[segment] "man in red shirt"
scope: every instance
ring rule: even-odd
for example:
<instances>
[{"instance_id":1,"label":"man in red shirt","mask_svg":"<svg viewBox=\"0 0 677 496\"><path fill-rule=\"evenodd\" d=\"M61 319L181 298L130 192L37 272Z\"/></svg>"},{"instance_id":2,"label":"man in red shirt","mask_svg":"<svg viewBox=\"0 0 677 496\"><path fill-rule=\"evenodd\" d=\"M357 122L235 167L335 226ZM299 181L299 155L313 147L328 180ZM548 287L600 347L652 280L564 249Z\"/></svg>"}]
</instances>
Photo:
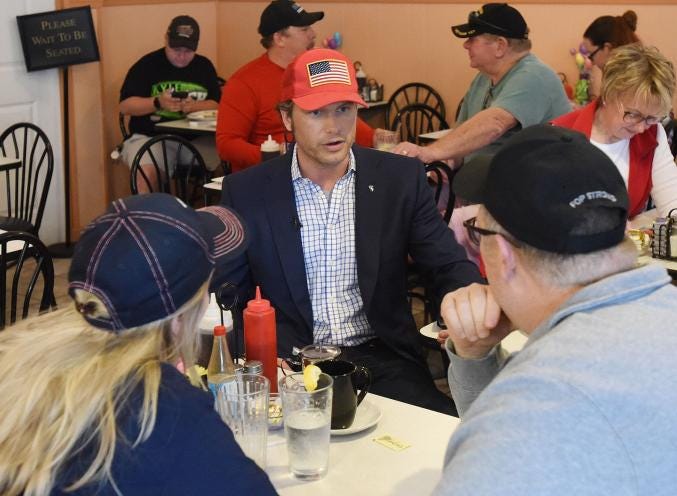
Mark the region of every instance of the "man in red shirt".
<instances>
[{"instance_id":1,"label":"man in red shirt","mask_svg":"<svg viewBox=\"0 0 677 496\"><path fill-rule=\"evenodd\" d=\"M267 51L237 70L230 78L224 88L219 107L216 136L217 151L222 160L229 162L234 172L261 163L260 145L270 136L279 143L284 143L292 138L285 130L277 108L280 99L282 78L285 68L298 55L315 46L316 35L312 25L324 17L324 12L308 12L291 0L273 0L262 13L258 30L262 37L260 42ZM358 119L357 132L357 143L365 146L373 146L374 130L363 121Z\"/></svg>"}]
</instances>

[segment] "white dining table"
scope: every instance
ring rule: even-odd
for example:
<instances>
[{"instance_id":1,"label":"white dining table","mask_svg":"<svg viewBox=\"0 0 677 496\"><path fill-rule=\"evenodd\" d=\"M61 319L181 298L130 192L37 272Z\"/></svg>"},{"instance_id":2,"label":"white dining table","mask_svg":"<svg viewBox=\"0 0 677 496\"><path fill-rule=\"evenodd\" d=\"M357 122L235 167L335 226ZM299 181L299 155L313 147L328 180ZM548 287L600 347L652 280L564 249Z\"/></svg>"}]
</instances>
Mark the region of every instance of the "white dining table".
<instances>
[{"instance_id":1,"label":"white dining table","mask_svg":"<svg viewBox=\"0 0 677 496\"><path fill-rule=\"evenodd\" d=\"M329 467L325 477L316 481L308 482L296 480L289 472L287 452L283 429L269 432L266 471L279 494L286 496L334 496L338 494L353 495L396 495L429 494L441 477L444 455L448 440L460 421L454 417L369 393L363 400L380 409L382 416L376 425L361 432L345 436L332 436L330 444ZM373 440L383 436L389 436L409 446L401 451L396 451Z\"/></svg>"},{"instance_id":2,"label":"white dining table","mask_svg":"<svg viewBox=\"0 0 677 496\"><path fill-rule=\"evenodd\" d=\"M216 131L216 120L205 120L201 121L197 120L190 120L186 118L185 119L181 119L162 122L155 124L156 129L168 132L191 135L213 135Z\"/></svg>"},{"instance_id":3,"label":"white dining table","mask_svg":"<svg viewBox=\"0 0 677 496\"><path fill-rule=\"evenodd\" d=\"M378 407L382 416L376 425L360 432L344 436L332 435L330 444L329 467L326 477L317 481L308 482L296 480L289 472L287 453L283 429L269 431L266 470L277 491L283 496L300 496L371 495L406 496L431 493L441 476L446 448L451 435L460 423L458 418L377 395L369 392L362 403L369 408ZM518 351L526 344L527 336L518 330L507 336L501 344L509 353ZM395 451L374 441L383 436L389 436L410 446L400 451Z\"/></svg>"}]
</instances>

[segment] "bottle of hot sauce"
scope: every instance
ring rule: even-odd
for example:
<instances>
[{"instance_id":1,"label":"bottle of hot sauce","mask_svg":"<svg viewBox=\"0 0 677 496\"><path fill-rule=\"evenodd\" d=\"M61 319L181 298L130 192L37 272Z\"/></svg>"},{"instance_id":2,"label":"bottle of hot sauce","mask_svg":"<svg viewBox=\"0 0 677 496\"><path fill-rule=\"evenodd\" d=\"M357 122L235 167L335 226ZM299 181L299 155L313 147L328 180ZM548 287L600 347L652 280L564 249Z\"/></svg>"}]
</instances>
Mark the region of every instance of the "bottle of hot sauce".
<instances>
[{"instance_id":1,"label":"bottle of hot sauce","mask_svg":"<svg viewBox=\"0 0 677 496\"><path fill-rule=\"evenodd\" d=\"M246 354L247 360L259 360L263 365L263 375L270 380L270 392L277 392L277 352L275 311L268 300L261 298L260 287L257 286L255 299L250 300L243 312Z\"/></svg>"}]
</instances>

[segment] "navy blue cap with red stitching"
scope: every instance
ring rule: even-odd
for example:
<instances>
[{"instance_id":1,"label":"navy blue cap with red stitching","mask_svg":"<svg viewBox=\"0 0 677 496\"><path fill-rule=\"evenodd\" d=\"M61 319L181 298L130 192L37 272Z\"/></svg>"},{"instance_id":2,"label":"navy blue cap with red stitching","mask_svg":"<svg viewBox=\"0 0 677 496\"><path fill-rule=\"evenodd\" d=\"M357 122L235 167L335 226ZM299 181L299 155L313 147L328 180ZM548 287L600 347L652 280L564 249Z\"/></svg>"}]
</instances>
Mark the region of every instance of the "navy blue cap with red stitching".
<instances>
[{"instance_id":1,"label":"navy blue cap with red stitching","mask_svg":"<svg viewBox=\"0 0 677 496\"><path fill-rule=\"evenodd\" d=\"M132 196L112 202L107 211L87 226L76 244L69 273L69 293L73 298L77 289L92 293L102 301L108 312L108 317L94 316L82 311L85 319L95 327L115 331L136 327L169 317L190 300L211 277L210 290L217 288L221 283L230 262L245 250L247 241L242 221L234 212L224 207L208 207L196 211L171 195L160 193Z\"/></svg>"}]
</instances>

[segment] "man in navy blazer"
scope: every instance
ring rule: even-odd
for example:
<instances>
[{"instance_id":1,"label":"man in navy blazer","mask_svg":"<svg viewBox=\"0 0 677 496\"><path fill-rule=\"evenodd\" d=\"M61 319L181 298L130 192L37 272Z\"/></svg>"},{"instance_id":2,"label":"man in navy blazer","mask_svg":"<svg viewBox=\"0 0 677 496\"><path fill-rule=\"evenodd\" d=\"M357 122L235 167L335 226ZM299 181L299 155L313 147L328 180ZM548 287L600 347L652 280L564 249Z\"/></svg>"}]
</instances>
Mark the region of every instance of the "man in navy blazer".
<instances>
[{"instance_id":1,"label":"man in navy blazer","mask_svg":"<svg viewBox=\"0 0 677 496\"><path fill-rule=\"evenodd\" d=\"M249 295L256 284L276 309L278 354L282 357L291 357L293 349L317 342L341 345L343 358L368 367L372 373L372 392L446 413L455 413L453 402L436 388L423 359L419 338L407 301L407 255L433 273L439 297L458 288L482 280L474 264L469 262L435 207L422 163L413 159L354 145L357 105L365 105L357 91L353 66L345 56L332 50L318 49L302 53L285 71L280 109L284 124L297 140L285 155L225 178L221 200L244 216L250 238L249 247L231 281Z\"/></svg>"}]
</instances>

